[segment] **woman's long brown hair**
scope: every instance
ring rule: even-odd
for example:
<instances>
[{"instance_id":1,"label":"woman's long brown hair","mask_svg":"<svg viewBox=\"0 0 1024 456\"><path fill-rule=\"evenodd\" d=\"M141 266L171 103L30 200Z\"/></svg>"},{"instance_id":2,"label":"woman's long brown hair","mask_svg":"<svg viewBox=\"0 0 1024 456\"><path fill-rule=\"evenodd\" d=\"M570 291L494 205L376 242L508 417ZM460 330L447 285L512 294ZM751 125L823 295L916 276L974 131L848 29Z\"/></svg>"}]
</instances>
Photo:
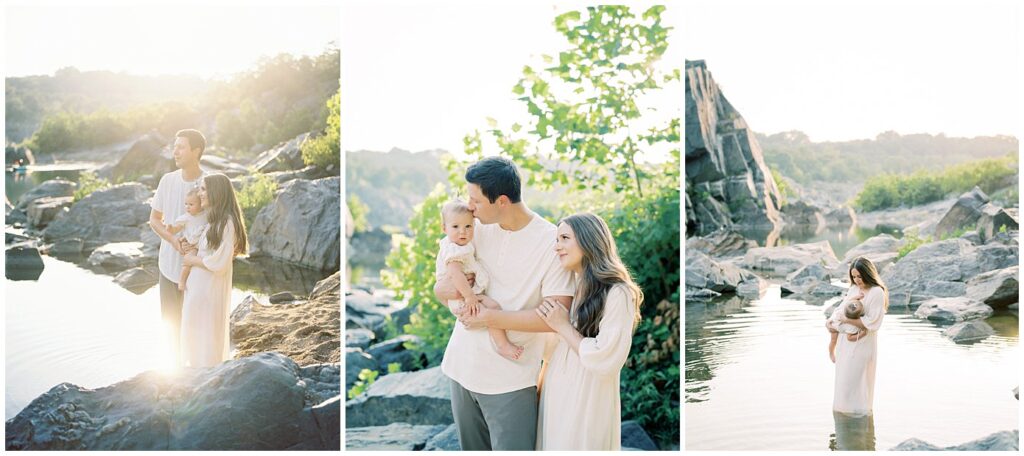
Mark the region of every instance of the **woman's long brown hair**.
<instances>
[{"instance_id":1,"label":"woman's long brown hair","mask_svg":"<svg viewBox=\"0 0 1024 456\"><path fill-rule=\"evenodd\" d=\"M248 249L246 230L244 219L233 188L229 178L223 174L211 174L204 177L204 181L209 205L208 219L210 226L207 236L208 245L212 249L218 248L221 243L225 226L229 219L233 224L235 231L234 255L246 254Z\"/></svg>"},{"instance_id":2,"label":"woman's long brown hair","mask_svg":"<svg viewBox=\"0 0 1024 456\"><path fill-rule=\"evenodd\" d=\"M888 290L884 283L881 279L875 265L867 257L858 257L852 261L848 272L851 284L855 284L853 279L852 272L855 268L860 274L861 278L865 284L878 287L883 290L884 304L884 310L887 312L889 304Z\"/></svg>"},{"instance_id":3,"label":"woman's long brown hair","mask_svg":"<svg viewBox=\"0 0 1024 456\"><path fill-rule=\"evenodd\" d=\"M627 269L620 259L610 230L604 220L592 213L581 213L567 217L560 222L568 225L573 231L576 241L583 253L581 278L574 299L577 302L574 327L585 337L593 337L597 335L609 290L617 284L625 285L635 303L634 328L640 319L640 307L643 301L643 293L633 280Z\"/></svg>"}]
</instances>

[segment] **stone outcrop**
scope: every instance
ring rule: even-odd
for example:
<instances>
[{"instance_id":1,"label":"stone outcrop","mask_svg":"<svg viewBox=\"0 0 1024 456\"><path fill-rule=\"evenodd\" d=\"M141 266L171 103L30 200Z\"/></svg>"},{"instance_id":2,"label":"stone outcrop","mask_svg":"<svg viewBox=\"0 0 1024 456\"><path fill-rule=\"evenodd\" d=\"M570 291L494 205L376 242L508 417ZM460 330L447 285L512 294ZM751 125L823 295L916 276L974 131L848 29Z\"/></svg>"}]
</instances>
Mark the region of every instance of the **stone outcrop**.
<instances>
[{"instance_id":1,"label":"stone outcrop","mask_svg":"<svg viewBox=\"0 0 1024 456\"><path fill-rule=\"evenodd\" d=\"M441 371L440 366L420 371L396 373L382 376L362 394L346 403L346 426L350 428L373 426L383 426L397 422L415 425L448 425L454 423L450 403L450 381Z\"/></svg>"},{"instance_id":2,"label":"stone outcrop","mask_svg":"<svg viewBox=\"0 0 1024 456\"><path fill-rule=\"evenodd\" d=\"M813 243L797 244L775 247L760 247L748 250L740 264L742 267L753 270L761 270L781 274L788 274L811 264L818 264L827 269L834 269L839 263L828 240Z\"/></svg>"},{"instance_id":3,"label":"stone outcrop","mask_svg":"<svg viewBox=\"0 0 1024 456\"><path fill-rule=\"evenodd\" d=\"M319 281L307 299L286 304L264 305L253 299L246 301L243 309L240 305L231 316L231 338L237 349L237 357L268 351L281 352L301 365L316 363L339 363L341 355L339 344L340 340L340 272Z\"/></svg>"},{"instance_id":4,"label":"stone outcrop","mask_svg":"<svg viewBox=\"0 0 1024 456\"><path fill-rule=\"evenodd\" d=\"M947 323L961 322L978 319L984 319L992 315L994 309L982 303L965 297L950 297L948 298L934 298L922 302L915 312L915 317L927 319L934 322Z\"/></svg>"},{"instance_id":5,"label":"stone outcrop","mask_svg":"<svg viewBox=\"0 0 1024 456\"><path fill-rule=\"evenodd\" d=\"M137 267L122 272L116 275L113 281L120 286L136 294L141 294L157 284L158 282L158 272L149 270L141 267Z\"/></svg>"},{"instance_id":6,"label":"stone outcrop","mask_svg":"<svg viewBox=\"0 0 1024 456\"><path fill-rule=\"evenodd\" d=\"M111 179L115 181L119 178L128 178L133 179L143 175L162 176L177 169L173 158L171 144L173 143L156 131L152 131L141 137L133 143L126 154L108 171Z\"/></svg>"},{"instance_id":7,"label":"stone outcrop","mask_svg":"<svg viewBox=\"0 0 1024 456\"><path fill-rule=\"evenodd\" d=\"M925 300L936 297L961 297L967 293L967 283L970 279L983 273L1019 265L1019 247L1016 240L1017 232L1000 234L982 245L975 245L966 239L956 238L922 245L888 267L882 270L882 278L890 290L890 305L913 307Z\"/></svg>"},{"instance_id":8,"label":"stone outcrop","mask_svg":"<svg viewBox=\"0 0 1024 456\"><path fill-rule=\"evenodd\" d=\"M305 167L301 154L301 146L310 133L303 133L290 140L285 141L262 153L253 161L252 166L257 172L265 173L291 171L301 169Z\"/></svg>"},{"instance_id":9,"label":"stone outcrop","mask_svg":"<svg viewBox=\"0 0 1024 456\"><path fill-rule=\"evenodd\" d=\"M692 236L686 240L686 248L688 256L691 252L699 251L709 256L718 258L742 255L749 249L759 247L755 241L746 238L736 231L722 229L703 237L697 236Z\"/></svg>"},{"instance_id":10,"label":"stone outcrop","mask_svg":"<svg viewBox=\"0 0 1024 456\"><path fill-rule=\"evenodd\" d=\"M804 225L812 227L822 227L827 226L827 222L824 213L823 209L801 200L797 200L788 203L780 209L784 215L786 224Z\"/></svg>"},{"instance_id":11,"label":"stone outcrop","mask_svg":"<svg viewBox=\"0 0 1024 456\"><path fill-rule=\"evenodd\" d=\"M755 136L739 113L724 96L702 60L685 62L685 111L686 229L688 233L705 234L728 226L774 228L779 225L779 192L767 167Z\"/></svg>"},{"instance_id":12,"label":"stone outcrop","mask_svg":"<svg viewBox=\"0 0 1024 456\"><path fill-rule=\"evenodd\" d=\"M274 200L260 211L250 230L250 253L255 256L263 255L321 270L340 270L340 177L332 177L312 181L299 179L288 182L277 194Z\"/></svg>"},{"instance_id":13,"label":"stone outcrop","mask_svg":"<svg viewBox=\"0 0 1024 456\"><path fill-rule=\"evenodd\" d=\"M109 271L120 271L136 267L143 263L145 260L143 252L143 244L140 242L120 242L114 243L106 244L93 250L88 259L89 264L95 266L101 266Z\"/></svg>"},{"instance_id":14,"label":"stone outcrop","mask_svg":"<svg viewBox=\"0 0 1024 456\"><path fill-rule=\"evenodd\" d=\"M148 202L153 192L141 184L129 183L93 192L73 205L66 215L55 220L43 231L43 239L50 242L63 239L78 238L84 241L86 250L90 250L101 245L113 242L140 242L142 229L148 222L151 209Z\"/></svg>"},{"instance_id":15,"label":"stone outcrop","mask_svg":"<svg viewBox=\"0 0 1024 456\"><path fill-rule=\"evenodd\" d=\"M859 257L864 257L870 260L875 266L880 273L887 266L895 261L898 255L899 248L906 244L904 240L896 238L888 234L879 234L868 239L849 250L848 250L839 266L835 270L835 275L840 276L845 279L848 274L849 266L853 260Z\"/></svg>"},{"instance_id":16,"label":"stone outcrop","mask_svg":"<svg viewBox=\"0 0 1024 456\"><path fill-rule=\"evenodd\" d=\"M285 356L275 353L264 353L255 356L226 362L208 369L184 369L171 373L147 371L131 379L98 389L86 389L67 383L57 385L36 399L6 424L6 450L277 450L300 449L339 450L340 402L338 387L340 365L300 367Z\"/></svg>"},{"instance_id":17,"label":"stone outcrop","mask_svg":"<svg viewBox=\"0 0 1024 456\"><path fill-rule=\"evenodd\" d=\"M37 280L45 267L38 249L31 240L21 243L9 245L5 248L5 275L7 279L14 280Z\"/></svg>"},{"instance_id":18,"label":"stone outcrop","mask_svg":"<svg viewBox=\"0 0 1024 456\"><path fill-rule=\"evenodd\" d=\"M424 450L431 438L445 430L447 426L441 425L413 425L405 423L392 423L385 426L371 426L367 427L347 428L345 442L347 451L370 450L416 451Z\"/></svg>"},{"instance_id":19,"label":"stone outcrop","mask_svg":"<svg viewBox=\"0 0 1024 456\"><path fill-rule=\"evenodd\" d=\"M65 197L45 197L34 200L27 207L26 212L28 224L33 228L40 229L44 228L57 217L67 211L73 203L73 196Z\"/></svg>"},{"instance_id":20,"label":"stone outcrop","mask_svg":"<svg viewBox=\"0 0 1024 456\"><path fill-rule=\"evenodd\" d=\"M686 265L685 284L687 288L702 289L708 289L719 293L734 292L739 285L746 280L755 278L753 274L738 267L728 262L719 262L699 251L687 252Z\"/></svg>"},{"instance_id":21,"label":"stone outcrop","mask_svg":"<svg viewBox=\"0 0 1024 456\"><path fill-rule=\"evenodd\" d=\"M971 320L958 323L944 330L943 335L957 343L973 343L984 339L996 333L995 330L987 322L980 320Z\"/></svg>"},{"instance_id":22,"label":"stone outcrop","mask_svg":"<svg viewBox=\"0 0 1024 456\"><path fill-rule=\"evenodd\" d=\"M393 363L397 363L400 367L402 371L410 371L421 366L427 360L422 358L415 352L407 349L405 343L421 343L420 337L408 334L404 334L397 337L377 343L367 348L366 353L372 357L377 364L377 369L381 372L388 372L388 366Z\"/></svg>"},{"instance_id":23,"label":"stone outcrop","mask_svg":"<svg viewBox=\"0 0 1024 456\"><path fill-rule=\"evenodd\" d=\"M72 196L77 189L78 184L62 179L52 179L44 182L38 185L27 192L21 195L15 205L15 209L26 211L29 204L41 198L48 198L68 197Z\"/></svg>"},{"instance_id":24,"label":"stone outcrop","mask_svg":"<svg viewBox=\"0 0 1024 456\"><path fill-rule=\"evenodd\" d=\"M981 213L977 222L977 231L982 241L990 239L1001 231L1019 230L1019 223L1016 214L1012 214L1005 209L989 203L983 206L980 210Z\"/></svg>"},{"instance_id":25,"label":"stone outcrop","mask_svg":"<svg viewBox=\"0 0 1024 456\"><path fill-rule=\"evenodd\" d=\"M376 337L372 330L360 328L353 328L351 329L346 329L345 333L346 337L345 344L346 347L352 347L361 349L365 349L369 347Z\"/></svg>"},{"instance_id":26,"label":"stone outcrop","mask_svg":"<svg viewBox=\"0 0 1024 456\"><path fill-rule=\"evenodd\" d=\"M345 391L349 390L358 379L359 374L363 369L378 370L377 363L367 354L361 348L346 347L346 384Z\"/></svg>"},{"instance_id":27,"label":"stone outcrop","mask_svg":"<svg viewBox=\"0 0 1024 456\"><path fill-rule=\"evenodd\" d=\"M200 166L204 173L218 173L223 174L229 177L234 177L249 174L250 170L246 166L233 162L228 159L210 154L204 153L200 160Z\"/></svg>"},{"instance_id":28,"label":"stone outcrop","mask_svg":"<svg viewBox=\"0 0 1024 456\"><path fill-rule=\"evenodd\" d=\"M966 284L966 296L984 303L994 308L1005 308L1014 303L1019 302L1019 266L1013 266L1008 268L995 270L983 273L968 280Z\"/></svg>"}]
</instances>

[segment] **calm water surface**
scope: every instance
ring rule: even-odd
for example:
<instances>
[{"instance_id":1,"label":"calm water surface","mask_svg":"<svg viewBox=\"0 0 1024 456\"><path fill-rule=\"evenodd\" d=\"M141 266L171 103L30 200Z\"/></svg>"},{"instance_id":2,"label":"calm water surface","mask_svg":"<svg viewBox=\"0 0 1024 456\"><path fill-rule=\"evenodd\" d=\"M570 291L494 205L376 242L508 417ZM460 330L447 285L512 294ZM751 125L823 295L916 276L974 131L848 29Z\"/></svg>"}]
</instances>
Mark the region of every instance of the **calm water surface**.
<instances>
[{"instance_id":1,"label":"calm water surface","mask_svg":"<svg viewBox=\"0 0 1024 456\"><path fill-rule=\"evenodd\" d=\"M169 364L166 338L160 316L158 286L137 295L114 284L112 276L97 273L77 263L43 256L45 268L37 281L6 281L5 312L5 419L11 419L34 398L61 382L68 382L87 388L98 388L129 378L146 370L167 368ZM309 294L316 282L330 274L273 261L261 260L254 261L236 260L231 305L232 309L247 296L253 295L266 304L268 295L282 291L290 291L297 295Z\"/></svg>"},{"instance_id":2,"label":"calm water surface","mask_svg":"<svg viewBox=\"0 0 1024 456\"><path fill-rule=\"evenodd\" d=\"M1017 314L1004 312L986 320L998 334L973 345L956 344L941 335L942 327L913 317L910 311L891 308L879 333L879 352L873 420L834 417L831 409L835 368L827 356L828 334L824 327L823 300L815 303L781 298L778 286L771 287L763 299L750 301L735 297L706 302L687 301L685 326L686 376L685 433L687 450L811 450L868 448L869 441L879 450L888 449L907 439L916 438L941 446L960 444L1003 430L1018 429L1018 402L1011 391L1018 385L1017 368L1019 362Z\"/></svg>"}]
</instances>

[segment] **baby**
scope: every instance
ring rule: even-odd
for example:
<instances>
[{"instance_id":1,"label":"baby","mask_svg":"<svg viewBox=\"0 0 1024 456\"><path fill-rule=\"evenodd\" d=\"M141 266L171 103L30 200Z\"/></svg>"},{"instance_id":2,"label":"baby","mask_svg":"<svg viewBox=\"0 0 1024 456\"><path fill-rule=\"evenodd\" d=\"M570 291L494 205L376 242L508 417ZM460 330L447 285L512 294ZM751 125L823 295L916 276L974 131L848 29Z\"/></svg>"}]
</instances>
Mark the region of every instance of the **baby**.
<instances>
[{"instance_id":1,"label":"baby","mask_svg":"<svg viewBox=\"0 0 1024 456\"><path fill-rule=\"evenodd\" d=\"M441 280L448 277L463 298L462 300L451 300L447 303L452 311L457 312L463 309L471 315L475 315L481 305L490 308L501 310L493 301L482 301L478 296L486 289L489 279L486 271L476 259L472 241L473 237L474 217L467 204L458 200L447 202L442 208L442 220L446 237L439 241L440 247L437 257L436 268L436 279ZM492 328L488 331L500 355L511 360L517 360L524 349L510 342L504 330ZM475 282L471 287L467 276L475 273Z\"/></svg>"},{"instance_id":2,"label":"baby","mask_svg":"<svg viewBox=\"0 0 1024 456\"><path fill-rule=\"evenodd\" d=\"M185 213L180 216L170 225L166 228L173 234L180 234L193 247L182 254L184 255L198 253L197 245L209 226L206 213L201 206L201 201L198 195L198 189L192 189L187 193L185 201ZM183 266L180 278L179 277L178 288L183 291L191 270L191 266Z\"/></svg>"},{"instance_id":3,"label":"baby","mask_svg":"<svg viewBox=\"0 0 1024 456\"><path fill-rule=\"evenodd\" d=\"M829 356L833 363L835 362L835 349L840 335L856 334L860 333L862 329L850 323L841 323L839 317L842 312L849 319L858 319L864 314L863 297L863 293L859 292L844 305L834 310L828 321L828 326L834 331L830 333L831 338L829 346Z\"/></svg>"}]
</instances>

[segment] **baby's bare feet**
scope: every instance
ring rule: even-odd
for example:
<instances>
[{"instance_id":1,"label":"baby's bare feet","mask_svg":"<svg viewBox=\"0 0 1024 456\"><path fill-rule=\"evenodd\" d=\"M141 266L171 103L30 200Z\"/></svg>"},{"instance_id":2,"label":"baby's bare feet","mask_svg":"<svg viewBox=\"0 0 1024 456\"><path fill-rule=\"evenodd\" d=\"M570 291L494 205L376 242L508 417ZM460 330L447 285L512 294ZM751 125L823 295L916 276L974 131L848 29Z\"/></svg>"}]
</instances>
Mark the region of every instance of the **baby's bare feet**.
<instances>
[{"instance_id":1,"label":"baby's bare feet","mask_svg":"<svg viewBox=\"0 0 1024 456\"><path fill-rule=\"evenodd\" d=\"M496 348L499 354L507 359L514 361L518 360L521 355L523 351L522 347L509 343L510 344L500 345Z\"/></svg>"}]
</instances>

